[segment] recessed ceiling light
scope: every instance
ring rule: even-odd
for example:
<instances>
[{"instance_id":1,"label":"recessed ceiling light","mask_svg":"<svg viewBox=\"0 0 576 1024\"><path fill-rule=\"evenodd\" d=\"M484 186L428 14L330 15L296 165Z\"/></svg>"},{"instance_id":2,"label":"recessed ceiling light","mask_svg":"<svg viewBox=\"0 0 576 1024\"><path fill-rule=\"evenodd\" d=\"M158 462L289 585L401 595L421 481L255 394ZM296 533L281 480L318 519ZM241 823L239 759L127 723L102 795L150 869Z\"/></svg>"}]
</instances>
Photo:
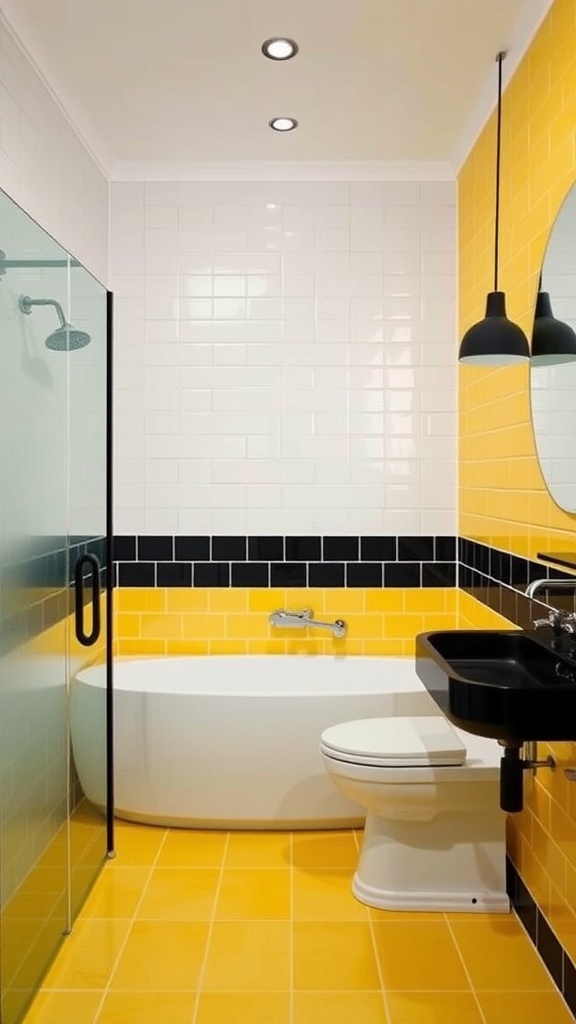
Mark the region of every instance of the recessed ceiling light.
<instances>
[{"instance_id":1,"label":"recessed ceiling light","mask_svg":"<svg viewBox=\"0 0 576 1024\"><path fill-rule=\"evenodd\" d=\"M270 59L278 61L282 61L287 60L295 56L298 52L298 45L294 40L283 37L273 37L266 40L262 45L261 49L263 54Z\"/></svg>"},{"instance_id":2,"label":"recessed ceiling light","mask_svg":"<svg viewBox=\"0 0 576 1024\"><path fill-rule=\"evenodd\" d=\"M287 132L297 128L298 122L296 119L288 117L277 117L268 122L270 127L274 130L280 132Z\"/></svg>"}]
</instances>

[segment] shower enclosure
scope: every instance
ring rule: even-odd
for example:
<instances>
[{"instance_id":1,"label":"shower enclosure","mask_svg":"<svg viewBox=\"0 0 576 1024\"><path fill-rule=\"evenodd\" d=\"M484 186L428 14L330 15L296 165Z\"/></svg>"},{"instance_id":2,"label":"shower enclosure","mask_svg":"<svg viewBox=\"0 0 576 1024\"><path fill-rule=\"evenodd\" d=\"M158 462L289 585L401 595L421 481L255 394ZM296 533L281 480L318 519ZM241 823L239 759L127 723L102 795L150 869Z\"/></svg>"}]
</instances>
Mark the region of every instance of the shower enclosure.
<instances>
[{"instance_id":1,"label":"shower enclosure","mask_svg":"<svg viewBox=\"0 0 576 1024\"><path fill-rule=\"evenodd\" d=\"M110 417L110 346L111 298L101 284L4 194L0 193L0 987L2 1024L17 1024L64 936L69 930L112 845L110 736L111 716L111 606ZM76 670L94 662L107 663L109 684L94 712L94 733L103 737L96 767L109 799L106 815L85 800L77 779L70 743L69 703Z\"/></svg>"}]
</instances>

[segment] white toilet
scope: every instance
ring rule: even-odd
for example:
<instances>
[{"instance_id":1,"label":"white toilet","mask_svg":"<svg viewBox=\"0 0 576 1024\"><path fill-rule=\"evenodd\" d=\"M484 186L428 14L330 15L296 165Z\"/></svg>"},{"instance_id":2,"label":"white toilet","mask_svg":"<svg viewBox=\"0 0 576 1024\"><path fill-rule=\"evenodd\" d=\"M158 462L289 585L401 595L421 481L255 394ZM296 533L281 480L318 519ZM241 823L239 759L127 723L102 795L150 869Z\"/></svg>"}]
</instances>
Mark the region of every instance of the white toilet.
<instances>
[{"instance_id":1,"label":"white toilet","mask_svg":"<svg viewBox=\"0 0 576 1024\"><path fill-rule=\"evenodd\" d=\"M367 809L363 846L352 886L355 897L369 906L393 910L509 912L505 883L505 814L499 809L499 766L501 750L496 741L469 734L453 727L443 716L367 719L343 723L326 729L321 736L320 749L326 769L341 792Z\"/></svg>"}]
</instances>

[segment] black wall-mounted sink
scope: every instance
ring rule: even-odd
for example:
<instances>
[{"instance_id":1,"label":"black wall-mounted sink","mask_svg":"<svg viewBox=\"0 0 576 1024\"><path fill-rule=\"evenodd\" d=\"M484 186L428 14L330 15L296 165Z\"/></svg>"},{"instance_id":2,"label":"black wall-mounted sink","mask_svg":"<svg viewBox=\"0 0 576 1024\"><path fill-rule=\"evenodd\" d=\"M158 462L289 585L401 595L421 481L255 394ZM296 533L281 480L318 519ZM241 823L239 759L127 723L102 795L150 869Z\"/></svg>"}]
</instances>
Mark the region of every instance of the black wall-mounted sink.
<instances>
[{"instance_id":1,"label":"black wall-mounted sink","mask_svg":"<svg viewBox=\"0 0 576 1024\"><path fill-rule=\"evenodd\" d=\"M576 738L576 649L573 657L554 648L558 643L551 629L545 628L535 631L441 631L419 634L416 639L416 671L428 691L450 721L466 731L517 745L529 740L567 740Z\"/></svg>"}]
</instances>

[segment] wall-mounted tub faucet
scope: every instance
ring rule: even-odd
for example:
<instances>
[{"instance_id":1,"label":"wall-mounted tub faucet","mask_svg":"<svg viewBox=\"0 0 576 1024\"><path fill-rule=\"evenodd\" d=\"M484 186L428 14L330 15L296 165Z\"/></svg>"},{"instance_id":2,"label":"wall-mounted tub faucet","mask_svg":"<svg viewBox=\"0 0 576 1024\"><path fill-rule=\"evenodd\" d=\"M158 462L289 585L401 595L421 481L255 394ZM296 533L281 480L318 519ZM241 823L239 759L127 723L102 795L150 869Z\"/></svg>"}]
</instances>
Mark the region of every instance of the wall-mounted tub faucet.
<instances>
[{"instance_id":1,"label":"wall-mounted tub faucet","mask_svg":"<svg viewBox=\"0 0 576 1024\"><path fill-rule=\"evenodd\" d=\"M330 630L333 634L334 638L342 638L346 635L347 626L344 620L338 619L332 623L318 621L313 618L314 613L310 608L299 611L293 612L282 609L276 610L269 615L269 624L281 628L305 628L310 627Z\"/></svg>"}]
</instances>

